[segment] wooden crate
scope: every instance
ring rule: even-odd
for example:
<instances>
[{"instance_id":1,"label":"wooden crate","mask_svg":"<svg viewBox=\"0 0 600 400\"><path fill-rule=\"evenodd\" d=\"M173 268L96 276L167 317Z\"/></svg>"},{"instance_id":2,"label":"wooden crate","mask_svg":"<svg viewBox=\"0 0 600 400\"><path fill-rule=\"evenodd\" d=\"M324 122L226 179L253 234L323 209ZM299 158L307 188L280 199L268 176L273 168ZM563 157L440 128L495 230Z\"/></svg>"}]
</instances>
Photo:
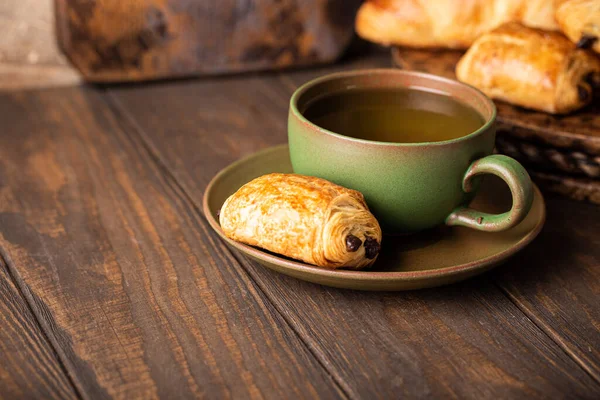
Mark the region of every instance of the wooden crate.
<instances>
[{"instance_id":1,"label":"wooden crate","mask_svg":"<svg viewBox=\"0 0 600 400\"><path fill-rule=\"evenodd\" d=\"M336 60L343 52L352 38L354 17L361 0L209 0L199 1L177 0L55 0L58 41L63 51L86 80L96 82L137 81L141 80L271 69L326 63Z\"/></svg>"}]
</instances>

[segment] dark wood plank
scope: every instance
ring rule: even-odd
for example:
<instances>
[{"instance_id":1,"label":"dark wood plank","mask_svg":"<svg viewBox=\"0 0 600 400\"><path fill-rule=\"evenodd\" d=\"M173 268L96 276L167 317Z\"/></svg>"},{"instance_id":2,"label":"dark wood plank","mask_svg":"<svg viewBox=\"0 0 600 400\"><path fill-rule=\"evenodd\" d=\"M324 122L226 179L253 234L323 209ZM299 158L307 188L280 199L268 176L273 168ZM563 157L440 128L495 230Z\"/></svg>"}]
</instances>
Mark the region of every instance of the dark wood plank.
<instances>
[{"instance_id":1,"label":"dark wood plank","mask_svg":"<svg viewBox=\"0 0 600 400\"><path fill-rule=\"evenodd\" d=\"M568 199L552 196L547 199L548 214L547 225L538 238L527 251L520 254L508 265L494 273L494 279L520 308L570 354L592 376L600 382L600 208L594 205L577 203Z\"/></svg>"},{"instance_id":2,"label":"dark wood plank","mask_svg":"<svg viewBox=\"0 0 600 400\"><path fill-rule=\"evenodd\" d=\"M595 381L531 320L486 276L450 287L407 293L360 293L317 286L273 273L236 255L284 317L289 321L351 397L446 397L495 398L593 397L600 394L600 385ZM190 81L145 87L122 87L111 90L118 108L123 110L123 117L147 142L161 164L170 170L196 204L200 203L203 191L213 174L233 160L267 146L286 142L286 121L289 96L299 82L332 70L325 69L291 74L241 77L216 81ZM387 58L370 62L359 62L341 68L387 65Z\"/></svg>"},{"instance_id":3,"label":"dark wood plank","mask_svg":"<svg viewBox=\"0 0 600 400\"><path fill-rule=\"evenodd\" d=\"M0 399L30 398L59 399L77 399L78 395L61 364L56 353L46 337L23 296L13 282L3 258L0 254L0 355Z\"/></svg>"},{"instance_id":4,"label":"dark wood plank","mask_svg":"<svg viewBox=\"0 0 600 400\"><path fill-rule=\"evenodd\" d=\"M127 136L96 90L80 88L0 94L0 115L4 128L0 149L0 178L4 200L0 204L0 245L10 256L9 267L18 273L19 285L30 288L29 303L85 398L183 398L200 397L223 398L335 398L344 396L322 367L208 227L176 184L164 176L135 136Z\"/></svg>"}]
</instances>

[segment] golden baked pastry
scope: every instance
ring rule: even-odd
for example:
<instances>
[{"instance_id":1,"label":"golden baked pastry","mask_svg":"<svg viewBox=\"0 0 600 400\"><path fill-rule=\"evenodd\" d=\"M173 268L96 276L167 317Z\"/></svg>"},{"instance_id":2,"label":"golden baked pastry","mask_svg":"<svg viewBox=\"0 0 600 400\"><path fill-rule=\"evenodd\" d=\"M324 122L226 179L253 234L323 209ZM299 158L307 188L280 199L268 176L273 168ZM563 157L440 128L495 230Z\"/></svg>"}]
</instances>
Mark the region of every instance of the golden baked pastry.
<instances>
[{"instance_id":1,"label":"golden baked pastry","mask_svg":"<svg viewBox=\"0 0 600 400\"><path fill-rule=\"evenodd\" d=\"M420 47L467 48L482 34L506 22L517 21L529 26L552 30L558 28L554 16L556 7L566 0L370 0L362 4L358 12L355 23L356 33L365 39L386 45L400 45L412 47Z\"/></svg>"},{"instance_id":2,"label":"golden baked pastry","mask_svg":"<svg viewBox=\"0 0 600 400\"><path fill-rule=\"evenodd\" d=\"M581 48L592 48L595 52L600 53L600 0L571 0L564 3L557 9L555 17L562 31Z\"/></svg>"},{"instance_id":3,"label":"golden baked pastry","mask_svg":"<svg viewBox=\"0 0 600 400\"><path fill-rule=\"evenodd\" d=\"M491 97L529 108L556 114L568 113L590 103L592 99L592 85L600 76L600 60L587 51L579 49L561 33L529 28L517 23L508 23L480 37L458 62L456 69L456 75L460 81L473 85Z\"/></svg>"},{"instance_id":4,"label":"golden baked pastry","mask_svg":"<svg viewBox=\"0 0 600 400\"><path fill-rule=\"evenodd\" d=\"M323 179L301 175L274 173L259 177L244 185L225 201L219 216L221 227L226 236L234 240L265 249L285 256L330 269L343 268L360 269L373 264L379 253L382 236L382 232L376 218L370 213L363 196L360 192L342 187Z\"/></svg>"}]
</instances>

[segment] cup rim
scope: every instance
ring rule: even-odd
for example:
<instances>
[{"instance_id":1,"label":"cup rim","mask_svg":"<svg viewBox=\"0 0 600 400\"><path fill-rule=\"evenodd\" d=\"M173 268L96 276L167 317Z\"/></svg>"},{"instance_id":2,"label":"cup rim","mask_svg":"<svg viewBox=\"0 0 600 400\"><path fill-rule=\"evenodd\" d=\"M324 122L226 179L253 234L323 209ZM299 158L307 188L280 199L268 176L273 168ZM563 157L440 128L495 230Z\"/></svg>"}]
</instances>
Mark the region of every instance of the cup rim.
<instances>
[{"instance_id":1,"label":"cup rim","mask_svg":"<svg viewBox=\"0 0 600 400\"><path fill-rule=\"evenodd\" d=\"M497 109L493 101L487 95L477 88L468 84L459 81L428 73L413 71L400 70L392 68L378 68L372 69L357 70L338 72L325 75L306 82L296 89L290 100L290 111L302 122L310 126L318 132L352 142L382 146L404 147L437 146L459 143L480 135L487 131L495 122L497 115ZM442 141L420 142L387 142L356 138L348 136L328 130L317 125L309 120L298 110L297 105L298 99L309 89L319 84L341 77L350 77L366 75L382 75L384 74L415 76L441 82L452 85L465 87L483 100L491 109L491 116L476 130L466 135L460 137ZM413 86L422 90L428 88L423 86ZM412 88L409 84L406 88Z\"/></svg>"}]
</instances>

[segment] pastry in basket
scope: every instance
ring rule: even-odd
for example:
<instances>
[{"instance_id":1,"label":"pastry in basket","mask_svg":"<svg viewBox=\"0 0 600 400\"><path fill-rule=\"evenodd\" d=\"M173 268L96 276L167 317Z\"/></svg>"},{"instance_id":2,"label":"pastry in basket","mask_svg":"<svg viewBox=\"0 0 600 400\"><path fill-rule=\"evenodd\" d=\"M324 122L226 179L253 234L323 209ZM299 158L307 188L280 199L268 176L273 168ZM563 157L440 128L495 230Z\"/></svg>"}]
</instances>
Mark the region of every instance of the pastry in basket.
<instances>
[{"instance_id":1,"label":"pastry in basket","mask_svg":"<svg viewBox=\"0 0 600 400\"><path fill-rule=\"evenodd\" d=\"M468 48L478 36L506 22L519 21L529 26L547 29L558 29L554 16L556 7L565 0L369 0L360 7L355 22L355 28L358 34L365 39L385 45L399 45L423 48L435 47L448 48Z\"/></svg>"},{"instance_id":2,"label":"pastry in basket","mask_svg":"<svg viewBox=\"0 0 600 400\"><path fill-rule=\"evenodd\" d=\"M374 263L380 250L382 232L376 219L369 210L363 196L360 192L342 187L323 179L295 174L274 173L259 177L246 184L226 200L221 210L219 218L221 227L226 236L234 240L265 249L285 256L330 269L342 268L361 269Z\"/></svg>"},{"instance_id":3,"label":"pastry in basket","mask_svg":"<svg viewBox=\"0 0 600 400\"><path fill-rule=\"evenodd\" d=\"M579 49L561 33L545 31L527 27L517 23L508 23L480 37L459 61L456 67L456 74L459 80L478 88L491 97L524 107L556 114L567 113L580 108L591 102L593 92L592 87L600 76L600 60L588 51Z\"/></svg>"},{"instance_id":4,"label":"pastry in basket","mask_svg":"<svg viewBox=\"0 0 600 400\"><path fill-rule=\"evenodd\" d=\"M555 17L562 31L581 48L590 48L600 54L600 0L571 0L564 3L557 9Z\"/></svg>"}]
</instances>

